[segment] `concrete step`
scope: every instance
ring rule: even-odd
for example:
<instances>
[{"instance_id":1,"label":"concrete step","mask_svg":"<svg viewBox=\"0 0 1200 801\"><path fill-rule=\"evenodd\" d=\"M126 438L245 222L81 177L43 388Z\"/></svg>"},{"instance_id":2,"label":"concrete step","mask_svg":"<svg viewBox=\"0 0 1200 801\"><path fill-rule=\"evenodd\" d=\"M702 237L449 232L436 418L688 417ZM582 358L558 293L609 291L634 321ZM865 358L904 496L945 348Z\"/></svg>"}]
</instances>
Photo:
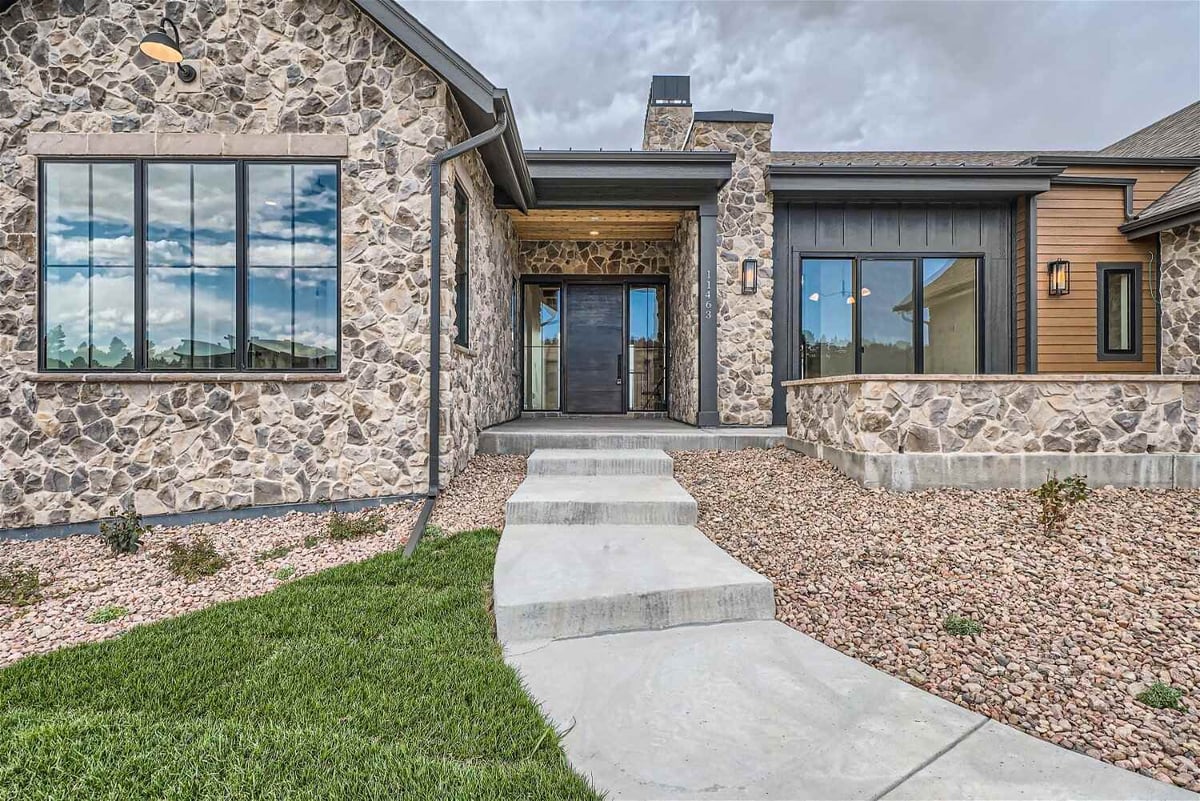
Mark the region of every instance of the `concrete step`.
<instances>
[{"instance_id":1,"label":"concrete step","mask_svg":"<svg viewBox=\"0 0 1200 801\"><path fill-rule=\"evenodd\" d=\"M664 451L657 449L539 449L530 456L527 462L528 475L579 475L584 476L607 475L644 475L671 476L673 472L673 461Z\"/></svg>"},{"instance_id":2,"label":"concrete step","mask_svg":"<svg viewBox=\"0 0 1200 801\"><path fill-rule=\"evenodd\" d=\"M697 520L696 502L673 478L660 476L528 476L507 503L506 525L542 524L581 525L615 524L620 525L693 525Z\"/></svg>"},{"instance_id":3,"label":"concrete step","mask_svg":"<svg viewBox=\"0 0 1200 801\"><path fill-rule=\"evenodd\" d=\"M554 725L568 732L561 742L573 766L612 799L1018 799L1193 799L1186 791L1078 754L1005 727L867 666L775 621L753 621L526 643L505 643L505 656Z\"/></svg>"},{"instance_id":4,"label":"concrete step","mask_svg":"<svg viewBox=\"0 0 1200 801\"><path fill-rule=\"evenodd\" d=\"M551 639L694 624L774 619L775 611L772 582L726 554L693 526L587 526L507 525L495 560L494 607L500 641Z\"/></svg>"}]
</instances>

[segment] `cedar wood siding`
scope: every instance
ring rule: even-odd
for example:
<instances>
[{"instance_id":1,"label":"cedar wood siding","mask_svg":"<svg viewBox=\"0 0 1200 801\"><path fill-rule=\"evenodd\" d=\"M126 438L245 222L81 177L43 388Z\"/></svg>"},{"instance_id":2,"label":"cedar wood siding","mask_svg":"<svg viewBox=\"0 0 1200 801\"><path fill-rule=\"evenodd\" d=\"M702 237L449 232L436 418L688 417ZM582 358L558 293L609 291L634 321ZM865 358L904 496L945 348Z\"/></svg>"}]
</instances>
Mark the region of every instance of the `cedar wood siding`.
<instances>
[{"instance_id":1,"label":"cedar wood siding","mask_svg":"<svg viewBox=\"0 0 1200 801\"><path fill-rule=\"evenodd\" d=\"M1026 317L1027 309L1026 287L1027 265L1026 255L1027 247L1027 197L1023 196L1016 201L1017 208L1015 223L1014 285L1015 289L1015 369L1017 373L1026 373L1027 335Z\"/></svg>"},{"instance_id":2,"label":"cedar wood siding","mask_svg":"<svg viewBox=\"0 0 1200 801\"><path fill-rule=\"evenodd\" d=\"M1156 372L1157 308L1151 293L1152 272L1148 268L1155 247L1153 237L1130 242L1117 228L1126 221L1123 186L1059 185L1038 196L1037 217L1037 352L1039 373L1111 373ZM1100 361L1097 357L1097 262L1134 262L1142 265L1142 352L1140 361ZM1188 174L1188 169L1103 167L1081 166L1068 168L1063 175L1136 178L1133 195L1134 213L1141 210ZM1070 294L1053 298L1048 295L1047 263L1060 257L1071 261ZM1018 309L1022 308L1022 283L1018 283ZM1018 349L1024 339L1018 336Z\"/></svg>"}]
</instances>

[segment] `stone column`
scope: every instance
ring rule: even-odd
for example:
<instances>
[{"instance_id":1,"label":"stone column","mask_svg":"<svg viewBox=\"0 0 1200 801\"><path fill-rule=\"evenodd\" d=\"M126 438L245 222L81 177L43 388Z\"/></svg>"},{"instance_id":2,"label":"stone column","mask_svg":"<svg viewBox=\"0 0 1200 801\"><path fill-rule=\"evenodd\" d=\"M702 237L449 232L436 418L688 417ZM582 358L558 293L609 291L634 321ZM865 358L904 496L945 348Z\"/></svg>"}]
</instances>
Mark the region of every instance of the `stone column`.
<instances>
[{"instance_id":1,"label":"stone column","mask_svg":"<svg viewBox=\"0 0 1200 801\"><path fill-rule=\"evenodd\" d=\"M1160 232L1161 356L1161 372L1165 374L1200 374L1200 222L1191 225Z\"/></svg>"},{"instance_id":2,"label":"stone column","mask_svg":"<svg viewBox=\"0 0 1200 801\"><path fill-rule=\"evenodd\" d=\"M698 280L699 328L699 402L697 423L701 426L715 426L721 424L718 408L718 341L717 334L718 282L717 225L718 205L715 200L699 207L699 244L700 248Z\"/></svg>"}]
</instances>

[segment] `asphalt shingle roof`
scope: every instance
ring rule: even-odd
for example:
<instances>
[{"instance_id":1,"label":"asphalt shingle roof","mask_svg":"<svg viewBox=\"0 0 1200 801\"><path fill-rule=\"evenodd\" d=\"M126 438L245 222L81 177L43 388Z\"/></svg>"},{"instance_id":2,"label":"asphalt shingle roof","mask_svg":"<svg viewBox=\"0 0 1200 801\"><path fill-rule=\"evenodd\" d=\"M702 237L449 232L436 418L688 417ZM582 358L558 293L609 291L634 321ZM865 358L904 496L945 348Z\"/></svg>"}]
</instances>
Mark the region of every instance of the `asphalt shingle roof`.
<instances>
[{"instance_id":1,"label":"asphalt shingle roof","mask_svg":"<svg viewBox=\"0 0 1200 801\"><path fill-rule=\"evenodd\" d=\"M1200 167L1189 173L1186 177L1139 213L1134 219L1143 220L1186 209L1200 204Z\"/></svg>"},{"instance_id":2,"label":"asphalt shingle roof","mask_svg":"<svg viewBox=\"0 0 1200 801\"><path fill-rule=\"evenodd\" d=\"M1200 100L1102 149L1099 153L1105 156L1130 157L1200 157Z\"/></svg>"}]
</instances>

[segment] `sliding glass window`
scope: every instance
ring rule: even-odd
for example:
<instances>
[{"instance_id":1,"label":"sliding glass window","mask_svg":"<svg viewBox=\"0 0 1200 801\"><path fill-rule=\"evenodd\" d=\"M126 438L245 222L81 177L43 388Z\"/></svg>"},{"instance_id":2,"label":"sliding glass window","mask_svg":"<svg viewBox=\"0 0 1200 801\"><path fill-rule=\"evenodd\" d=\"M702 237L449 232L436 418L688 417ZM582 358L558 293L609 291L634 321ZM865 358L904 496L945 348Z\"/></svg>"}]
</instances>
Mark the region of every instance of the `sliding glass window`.
<instances>
[{"instance_id":1,"label":"sliding glass window","mask_svg":"<svg viewBox=\"0 0 1200 801\"><path fill-rule=\"evenodd\" d=\"M561 288L557 285L544 285L529 283L524 286L524 410L529 411L554 411L559 409L560 399L560 310Z\"/></svg>"},{"instance_id":2,"label":"sliding glass window","mask_svg":"<svg viewBox=\"0 0 1200 801\"><path fill-rule=\"evenodd\" d=\"M801 306L800 310L802 375L812 378L859 373L878 374L934 373L971 374L979 370L980 337L978 284L980 259L973 257L912 257L813 257L800 259Z\"/></svg>"},{"instance_id":3,"label":"sliding glass window","mask_svg":"<svg viewBox=\"0 0 1200 801\"><path fill-rule=\"evenodd\" d=\"M198 162L134 161L119 162L46 161L41 165L42 219L42 367L46 370L142 370L147 371L266 370L334 370L338 369L339 311L338 165L331 163Z\"/></svg>"}]
</instances>

